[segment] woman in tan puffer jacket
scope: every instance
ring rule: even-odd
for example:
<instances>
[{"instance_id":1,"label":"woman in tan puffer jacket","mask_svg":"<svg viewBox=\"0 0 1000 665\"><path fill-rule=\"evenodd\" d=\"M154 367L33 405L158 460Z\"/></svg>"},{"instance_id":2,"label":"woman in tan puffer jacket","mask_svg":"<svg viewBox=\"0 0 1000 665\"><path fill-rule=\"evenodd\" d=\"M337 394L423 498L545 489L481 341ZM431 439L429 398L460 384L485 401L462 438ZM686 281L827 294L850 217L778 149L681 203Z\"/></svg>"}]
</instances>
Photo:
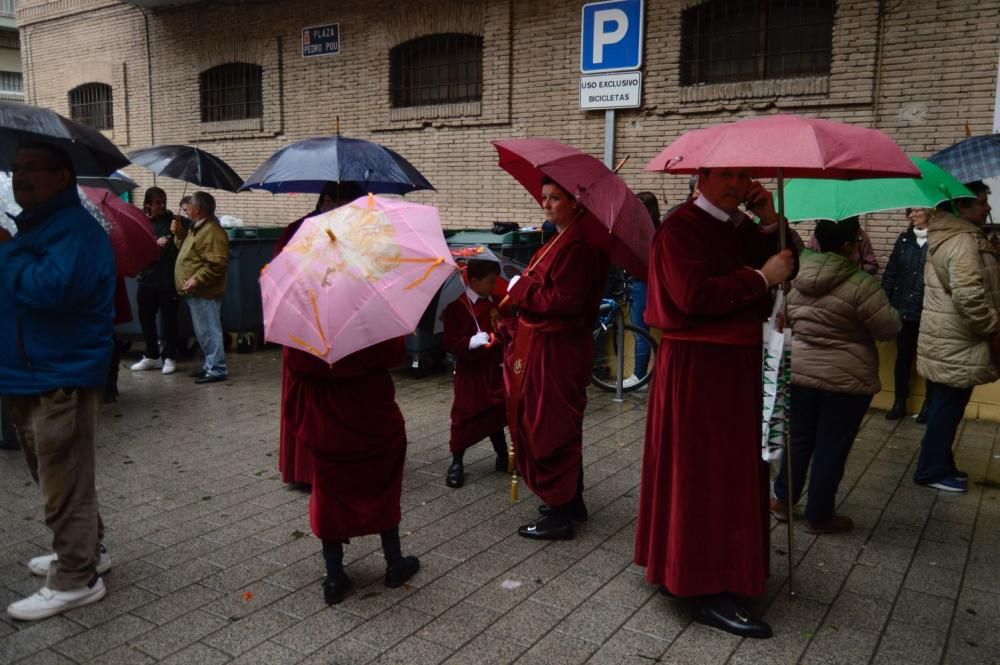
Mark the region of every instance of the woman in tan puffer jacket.
<instances>
[{"instance_id":1,"label":"woman in tan puffer jacket","mask_svg":"<svg viewBox=\"0 0 1000 665\"><path fill-rule=\"evenodd\" d=\"M901 320L877 280L851 260L857 237L857 223L818 221L814 234L822 252L802 251L798 275L792 284L788 308L793 333L791 406L792 504L798 500L805 483L807 470L812 461L806 514L808 533L835 533L849 530L854 525L849 517L834 514L836 494L849 451L874 394L881 388L878 376L879 362L875 341L893 339L901 330ZM772 512L778 519L787 518L787 463L784 457L774 488L776 499L772 500Z\"/></svg>"},{"instance_id":2,"label":"woman in tan puffer jacket","mask_svg":"<svg viewBox=\"0 0 1000 665\"><path fill-rule=\"evenodd\" d=\"M989 191L982 182L968 184L977 199L956 199L957 217L943 210L936 211L929 224L928 253L925 269L924 307L918 342L917 370L928 380L928 402L927 426L914 479L915 483L947 491L965 492L968 476L957 468L951 447L974 386L995 381L998 377L995 359L1000 313L1000 264L996 250L982 231L990 210L987 198ZM950 201L940 207L951 208Z\"/></svg>"}]
</instances>

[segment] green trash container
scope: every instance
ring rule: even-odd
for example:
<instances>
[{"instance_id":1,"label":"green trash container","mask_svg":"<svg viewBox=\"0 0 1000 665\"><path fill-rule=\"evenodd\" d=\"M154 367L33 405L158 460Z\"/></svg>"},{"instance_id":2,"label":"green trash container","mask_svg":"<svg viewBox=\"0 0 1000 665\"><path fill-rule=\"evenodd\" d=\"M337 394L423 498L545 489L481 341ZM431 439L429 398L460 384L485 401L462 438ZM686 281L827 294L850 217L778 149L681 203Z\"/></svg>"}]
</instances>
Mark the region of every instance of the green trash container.
<instances>
[{"instance_id":1,"label":"green trash container","mask_svg":"<svg viewBox=\"0 0 1000 665\"><path fill-rule=\"evenodd\" d=\"M221 307L221 318L223 330L228 334L230 345L234 345L237 352L248 353L263 342L263 316L259 277L261 269L272 259L276 242L284 231L284 227L232 227L226 229L230 242L230 261L227 273L227 284Z\"/></svg>"},{"instance_id":2,"label":"green trash container","mask_svg":"<svg viewBox=\"0 0 1000 665\"><path fill-rule=\"evenodd\" d=\"M464 230L456 230L446 234L446 238L449 245L457 246L470 245L484 245L488 247L500 256L507 258L523 266L527 266L535 252L551 236L540 230L517 230L502 234L495 234L488 230L468 229Z\"/></svg>"}]
</instances>

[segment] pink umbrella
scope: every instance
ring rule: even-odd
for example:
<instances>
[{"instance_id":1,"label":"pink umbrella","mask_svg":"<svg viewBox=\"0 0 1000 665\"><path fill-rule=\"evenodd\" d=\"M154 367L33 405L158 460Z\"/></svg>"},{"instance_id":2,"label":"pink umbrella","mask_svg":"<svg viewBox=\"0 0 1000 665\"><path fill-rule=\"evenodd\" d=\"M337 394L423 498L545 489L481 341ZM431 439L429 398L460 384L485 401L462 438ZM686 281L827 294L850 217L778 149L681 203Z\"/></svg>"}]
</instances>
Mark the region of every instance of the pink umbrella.
<instances>
[{"instance_id":1,"label":"pink umbrella","mask_svg":"<svg viewBox=\"0 0 1000 665\"><path fill-rule=\"evenodd\" d=\"M904 177L920 177L919 171L893 140L880 131L832 121L793 115L774 115L721 124L685 133L650 161L645 170L684 174L693 174L704 168L734 167L751 169L755 177L785 177L841 179Z\"/></svg>"},{"instance_id":2,"label":"pink umbrella","mask_svg":"<svg viewBox=\"0 0 1000 665\"><path fill-rule=\"evenodd\" d=\"M108 223L110 230L109 234L116 261L116 271L119 276L134 277L158 259L161 251L146 215L139 209L125 202L109 190L97 187L81 186L80 188L91 202L95 205Z\"/></svg>"},{"instance_id":3,"label":"pink umbrella","mask_svg":"<svg viewBox=\"0 0 1000 665\"><path fill-rule=\"evenodd\" d=\"M456 269L440 225L438 211L434 207L370 195L329 212L308 218L279 256L262 270L260 279L266 340L312 353L331 364L352 353L382 341L413 332L425 310L447 277Z\"/></svg>"},{"instance_id":4,"label":"pink umbrella","mask_svg":"<svg viewBox=\"0 0 1000 665\"><path fill-rule=\"evenodd\" d=\"M521 183L536 200L540 201L542 176L548 176L576 198L590 212L580 221L586 225L588 239L609 254L611 261L634 275L646 276L648 269L648 255L654 229L646 208L621 178L596 158L555 140L535 138L492 141L499 155L499 165Z\"/></svg>"}]
</instances>

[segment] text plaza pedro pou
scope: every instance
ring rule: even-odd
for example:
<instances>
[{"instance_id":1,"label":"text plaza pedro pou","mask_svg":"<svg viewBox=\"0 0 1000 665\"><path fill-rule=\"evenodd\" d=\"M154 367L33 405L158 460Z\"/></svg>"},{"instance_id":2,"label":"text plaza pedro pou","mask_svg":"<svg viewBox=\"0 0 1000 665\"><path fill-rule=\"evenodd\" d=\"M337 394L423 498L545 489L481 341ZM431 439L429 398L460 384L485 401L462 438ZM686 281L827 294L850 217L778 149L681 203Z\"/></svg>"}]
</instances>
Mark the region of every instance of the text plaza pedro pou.
<instances>
[{"instance_id":1,"label":"text plaza pedro pou","mask_svg":"<svg viewBox=\"0 0 1000 665\"><path fill-rule=\"evenodd\" d=\"M639 88L639 77L629 78L620 78L609 80L581 80L581 86L588 102L594 103L620 102L624 103L633 102L632 93Z\"/></svg>"}]
</instances>

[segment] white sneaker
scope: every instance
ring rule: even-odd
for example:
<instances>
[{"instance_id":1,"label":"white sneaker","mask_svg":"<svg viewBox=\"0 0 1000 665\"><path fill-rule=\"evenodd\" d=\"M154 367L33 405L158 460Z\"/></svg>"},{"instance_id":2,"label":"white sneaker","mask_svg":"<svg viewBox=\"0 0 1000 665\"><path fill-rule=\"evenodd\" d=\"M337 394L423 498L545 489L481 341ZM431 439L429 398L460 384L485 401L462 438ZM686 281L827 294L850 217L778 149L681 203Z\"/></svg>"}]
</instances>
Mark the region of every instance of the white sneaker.
<instances>
[{"instance_id":1,"label":"white sneaker","mask_svg":"<svg viewBox=\"0 0 1000 665\"><path fill-rule=\"evenodd\" d=\"M167 375L174 373L176 370L176 364L175 360L171 359L164 359L163 361L162 374Z\"/></svg>"},{"instance_id":2,"label":"white sneaker","mask_svg":"<svg viewBox=\"0 0 1000 665\"><path fill-rule=\"evenodd\" d=\"M57 559L57 554L51 553L32 558L28 563L28 567L32 574L39 576L47 576L51 563ZM103 574L107 572L111 569L111 560L109 552L105 544L103 542L100 546L100 554L98 564L96 569L98 574Z\"/></svg>"},{"instance_id":3,"label":"white sneaker","mask_svg":"<svg viewBox=\"0 0 1000 665\"><path fill-rule=\"evenodd\" d=\"M623 382L623 388L631 388L638 384L641 380L637 376L633 374L625 379Z\"/></svg>"},{"instance_id":4,"label":"white sneaker","mask_svg":"<svg viewBox=\"0 0 1000 665\"><path fill-rule=\"evenodd\" d=\"M159 359L148 358L144 356L137 362L130 367L131 371L143 371L153 369L160 369L164 366L163 362Z\"/></svg>"},{"instance_id":5,"label":"white sneaker","mask_svg":"<svg viewBox=\"0 0 1000 665\"><path fill-rule=\"evenodd\" d=\"M7 614L13 618L28 621L38 620L50 617L77 607L85 606L100 600L106 595L106 589L100 576L95 576L94 580L83 588L67 591L55 591L43 586L38 592L27 598L11 603L7 608Z\"/></svg>"}]
</instances>

